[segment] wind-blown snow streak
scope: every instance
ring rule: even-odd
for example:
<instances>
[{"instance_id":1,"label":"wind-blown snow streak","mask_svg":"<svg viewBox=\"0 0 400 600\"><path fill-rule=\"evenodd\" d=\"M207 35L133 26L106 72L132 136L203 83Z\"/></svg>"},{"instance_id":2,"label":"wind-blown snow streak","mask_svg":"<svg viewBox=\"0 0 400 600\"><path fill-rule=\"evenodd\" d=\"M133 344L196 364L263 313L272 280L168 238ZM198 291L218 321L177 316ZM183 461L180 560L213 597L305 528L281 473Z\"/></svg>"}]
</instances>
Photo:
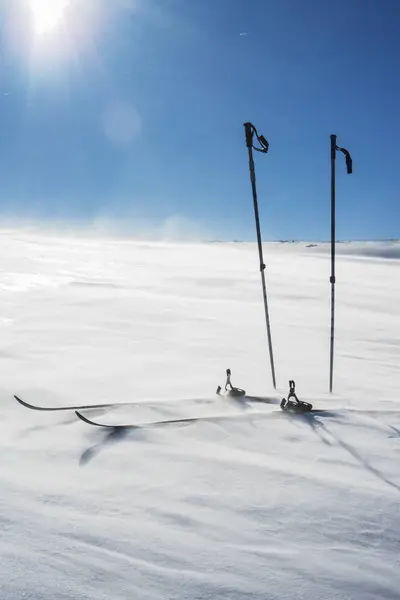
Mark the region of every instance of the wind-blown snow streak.
<instances>
[{"instance_id":1,"label":"wind-blown snow streak","mask_svg":"<svg viewBox=\"0 0 400 600\"><path fill-rule=\"evenodd\" d=\"M336 245L336 252L343 255L375 258L388 259L400 259L400 240L385 240L387 241L373 242L338 242ZM326 244L310 244L306 246L315 248L320 251L330 252L330 245L325 243Z\"/></svg>"},{"instance_id":2,"label":"wind-blown snow streak","mask_svg":"<svg viewBox=\"0 0 400 600\"><path fill-rule=\"evenodd\" d=\"M400 323L399 319L400 263L394 261L338 255L335 395L327 395L329 348L329 257L319 246L266 244L267 277L278 384L277 402L287 391L288 379L296 379L298 396L330 411L316 416L257 418L258 413L277 411L277 405L232 403L215 395L216 385L224 383L225 368L232 368L232 382L255 396L274 397L270 376L256 248L253 244L169 244L42 236L17 231L0 233L0 358L1 362L0 413L3 427L0 442L0 597L9 600L117 600L214 599L245 600L329 598L335 600L397 600L400 583L400 476L398 468L400 448ZM39 405L91 404L140 401L140 406L91 411L89 416L111 423L242 413L242 417L146 431L103 431L80 422L73 413L41 413L24 408L14 400L13 393Z\"/></svg>"}]
</instances>

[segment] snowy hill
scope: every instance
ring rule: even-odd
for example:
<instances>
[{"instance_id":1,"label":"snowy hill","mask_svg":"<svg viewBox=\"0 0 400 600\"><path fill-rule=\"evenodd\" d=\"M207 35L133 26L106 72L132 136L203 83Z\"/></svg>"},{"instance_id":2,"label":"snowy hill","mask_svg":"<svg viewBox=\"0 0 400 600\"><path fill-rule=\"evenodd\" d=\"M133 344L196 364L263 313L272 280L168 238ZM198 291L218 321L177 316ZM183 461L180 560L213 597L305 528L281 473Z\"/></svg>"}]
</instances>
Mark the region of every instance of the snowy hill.
<instances>
[{"instance_id":1,"label":"snowy hill","mask_svg":"<svg viewBox=\"0 0 400 600\"><path fill-rule=\"evenodd\" d=\"M337 287L337 335L334 394L328 395L329 331L329 245L265 244L266 271L278 386L277 392L271 385L256 246L252 244L196 244L150 243L39 234L15 230L0 232L1 344L0 412L2 423L0 475L0 597L6 600L201 600L398 599L400 586L400 399L400 271L399 244L338 244ZM137 402L141 405L89 411L83 414L110 424L139 423L168 418L227 415L225 419L147 430L103 430L80 422L73 412L36 412L18 405L12 394L45 406ZM283 414L275 403L245 403L216 397L215 388L223 384L226 367L232 368L232 381L253 396L279 400L288 392L288 379L296 380L298 395L327 413L293 417Z\"/></svg>"}]
</instances>

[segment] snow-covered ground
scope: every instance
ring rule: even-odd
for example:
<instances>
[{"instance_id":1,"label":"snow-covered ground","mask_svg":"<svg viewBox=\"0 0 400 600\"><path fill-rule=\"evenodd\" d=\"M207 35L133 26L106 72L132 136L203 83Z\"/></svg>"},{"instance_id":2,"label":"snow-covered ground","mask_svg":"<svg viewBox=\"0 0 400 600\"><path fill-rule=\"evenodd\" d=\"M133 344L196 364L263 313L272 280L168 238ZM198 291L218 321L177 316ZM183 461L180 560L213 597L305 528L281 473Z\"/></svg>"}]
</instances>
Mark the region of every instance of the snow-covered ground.
<instances>
[{"instance_id":1,"label":"snow-covered ground","mask_svg":"<svg viewBox=\"0 0 400 600\"><path fill-rule=\"evenodd\" d=\"M167 600L226 600L399 599L400 587L400 268L398 242L385 255L380 244L340 244L337 269L337 334L334 395L329 395L329 246L318 244L266 244L267 280L278 385L276 392L271 383L256 246L252 244L192 244L150 243L77 237L12 230L0 232L0 358L1 362L0 411L2 426L0 441L0 598L6 600ZM222 415L241 417L176 427L117 433L84 425L73 412L43 413L22 408L12 394L42 405L138 402L136 406L84 413L108 423L129 423L185 416ZM288 393L288 379L295 379L298 396L330 411L310 417L287 417L273 404L236 404L214 394L228 367L232 369L232 381L253 396L280 398Z\"/></svg>"}]
</instances>

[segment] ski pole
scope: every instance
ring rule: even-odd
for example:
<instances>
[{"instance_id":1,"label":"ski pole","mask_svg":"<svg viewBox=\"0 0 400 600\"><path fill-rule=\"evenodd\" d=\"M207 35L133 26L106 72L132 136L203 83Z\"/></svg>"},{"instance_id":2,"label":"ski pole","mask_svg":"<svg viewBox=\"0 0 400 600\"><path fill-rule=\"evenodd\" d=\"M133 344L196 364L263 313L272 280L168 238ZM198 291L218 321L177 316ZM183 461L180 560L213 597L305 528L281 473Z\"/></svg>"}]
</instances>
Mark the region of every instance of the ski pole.
<instances>
[{"instance_id":1,"label":"ski pole","mask_svg":"<svg viewBox=\"0 0 400 600\"><path fill-rule=\"evenodd\" d=\"M348 175L352 173L352 159L349 152L344 148L337 146L337 136L333 134L330 136L331 150L331 274L330 278L331 288L331 319L330 342L330 391L332 394L333 386L333 372L334 352L335 330L335 285L336 281L335 266L336 224L335 220L336 206L336 152L341 151L345 156L347 171Z\"/></svg>"},{"instance_id":2,"label":"ski pole","mask_svg":"<svg viewBox=\"0 0 400 600\"><path fill-rule=\"evenodd\" d=\"M264 262L261 236L257 194L255 168L253 154L253 149L262 153L267 153L269 146L268 142L264 136L258 134L257 130L249 121L244 124L245 129L246 145L248 149L250 177L252 188L254 212L257 236L258 247L263 297L268 341L271 370L274 389L276 389L276 382L274 361L270 323L268 305L265 275L266 266ZM259 142L260 147L255 147L253 141L254 134Z\"/></svg>"}]
</instances>

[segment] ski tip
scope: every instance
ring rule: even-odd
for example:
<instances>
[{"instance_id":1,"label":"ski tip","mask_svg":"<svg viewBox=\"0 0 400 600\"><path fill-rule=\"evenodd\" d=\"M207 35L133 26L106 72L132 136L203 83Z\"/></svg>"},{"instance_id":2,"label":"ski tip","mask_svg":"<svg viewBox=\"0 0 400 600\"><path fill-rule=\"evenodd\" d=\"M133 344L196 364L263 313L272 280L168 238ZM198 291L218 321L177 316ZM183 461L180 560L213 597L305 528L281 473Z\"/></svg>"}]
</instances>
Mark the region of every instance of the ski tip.
<instances>
[{"instance_id":1,"label":"ski tip","mask_svg":"<svg viewBox=\"0 0 400 600\"><path fill-rule=\"evenodd\" d=\"M15 400L23 406L27 408L33 409L36 410L40 410L40 409L30 404L29 404L21 399L21 398L16 395L14 395Z\"/></svg>"},{"instance_id":2,"label":"ski tip","mask_svg":"<svg viewBox=\"0 0 400 600\"><path fill-rule=\"evenodd\" d=\"M81 420L86 423L93 424L93 422L88 419L78 411L76 409L75 413L77 417Z\"/></svg>"},{"instance_id":3,"label":"ski tip","mask_svg":"<svg viewBox=\"0 0 400 600\"><path fill-rule=\"evenodd\" d=\"M88 424L93 426L106 428L109 429L113 429L117 430L123 427L118 426L110 425L107 425L93 421L86 417L77 410L74 411L77 417L82 421Z\"/></svg>"}]
</instances>

